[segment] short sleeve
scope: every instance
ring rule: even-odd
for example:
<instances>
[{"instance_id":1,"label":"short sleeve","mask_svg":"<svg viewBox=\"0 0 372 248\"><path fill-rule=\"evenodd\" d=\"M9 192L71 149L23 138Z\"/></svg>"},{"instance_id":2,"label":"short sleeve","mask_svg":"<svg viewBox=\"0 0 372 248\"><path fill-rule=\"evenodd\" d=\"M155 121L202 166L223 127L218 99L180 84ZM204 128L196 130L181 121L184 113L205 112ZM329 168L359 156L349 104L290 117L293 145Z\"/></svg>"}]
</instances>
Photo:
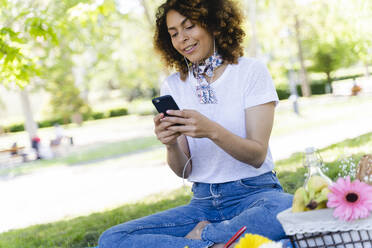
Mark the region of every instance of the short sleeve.
<instances>
[{"instance_id":1,"label":"short sleeve","mask_svg":"<svg viewBox=\"0 0 372 248\"><path fill-rule=\"evenodd\" d=\"M171 95L171 91L167 80L165 80L162 84L162 85L160 89L160 96L169 95Z\"/></svg>"},{"instance_id":2,"label":"short sleeve","mask_svg":"<svg viewBox=\"0 0 372 248\"><path fill-rule=\"evenodd\" d=\"M259 105L270 102L275 102L275 105L277 105L279 101L277 93L271 76L265 64L264 64L258 60L251 64L249 69L250 73L246 79L247 86L244 93L244 107L247 108Z\"/></svg>"}]
</instances>

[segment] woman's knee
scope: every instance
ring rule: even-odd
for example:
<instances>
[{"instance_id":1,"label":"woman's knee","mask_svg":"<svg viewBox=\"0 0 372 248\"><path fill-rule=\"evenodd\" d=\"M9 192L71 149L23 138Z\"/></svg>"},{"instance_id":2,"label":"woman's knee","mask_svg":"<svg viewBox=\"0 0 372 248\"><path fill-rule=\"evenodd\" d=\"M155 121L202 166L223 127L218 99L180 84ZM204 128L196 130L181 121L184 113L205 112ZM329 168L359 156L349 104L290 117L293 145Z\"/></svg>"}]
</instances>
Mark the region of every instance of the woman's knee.
<instances>
[{"instance_id":1,"label":"woman's knee","mask_svg":"<svg viewBox=\"0 0 372 248\"><path fill-rule=\"evenodd\" d=\"M98 243L98 247L101 248L119 247L119 242L123 241L128 234L128 233L123 230L118 230L120 225L118 225L110 228L103 232L99 238Z\"/></svg>"},{"instance_id":2,"label":"woman's knee","mask_svg":"<svg viewBox=\"0 0 372 248\"><path fill-rule=\"evenodd\" d=\"M281 196L279 203L279 210L280 212L286 209L291 207L292 205L293 199L293 195L286 193L282 193Z\"/></svg>"}]
</instances>

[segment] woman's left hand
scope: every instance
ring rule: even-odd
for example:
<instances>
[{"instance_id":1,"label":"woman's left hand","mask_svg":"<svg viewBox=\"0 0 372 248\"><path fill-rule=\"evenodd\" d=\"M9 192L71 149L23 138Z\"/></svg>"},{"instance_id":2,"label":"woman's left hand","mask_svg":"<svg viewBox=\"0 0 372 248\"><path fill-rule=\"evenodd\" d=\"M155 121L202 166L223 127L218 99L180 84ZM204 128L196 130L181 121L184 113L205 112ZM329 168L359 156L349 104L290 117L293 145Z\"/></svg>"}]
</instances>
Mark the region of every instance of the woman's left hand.
<instances>
[{"instance_id":1,"label":"woman's left hand","mask_svg":"<svg viewBox=\"0 0 372 248\"><path fill-rule=\"evenodd\" d=\"M215 128L216 123L212 121L202 114L195 110L184 110L168 110L166 114L171 115L161 119L161 121L166 121L170 122L181 125L173 125L167 128L167 129L184 134L184 135L196 138L212 138L213 133L216 129Z\"/></svg>"}]
</instances>

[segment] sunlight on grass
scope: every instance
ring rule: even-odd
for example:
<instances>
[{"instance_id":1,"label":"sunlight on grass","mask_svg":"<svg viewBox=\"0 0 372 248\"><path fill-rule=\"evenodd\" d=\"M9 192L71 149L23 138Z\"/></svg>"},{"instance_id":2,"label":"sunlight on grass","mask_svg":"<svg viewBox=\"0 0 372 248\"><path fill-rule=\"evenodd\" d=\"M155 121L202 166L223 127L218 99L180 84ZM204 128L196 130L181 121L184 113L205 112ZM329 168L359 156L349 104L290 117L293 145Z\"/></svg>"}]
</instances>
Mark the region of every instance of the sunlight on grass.
<instances>
[{"instance_id":1,"label":"sunlight on grass","mask_svg":"<svg viewBox=\"0 0 372 248\"><path fill-rule=\"evenodd\" d=\"M88 216L80 217L71 220L61 221L49 224L37 225L22 229L15 230L0 234L0 247L13 248L29 248L44 247L63 248L70 247L79 248L96 246L99 237L101 233L110 227L130 220L139 218L159 212L171 208L182 205L187 204L191 198L191 194L189 188L187 191L182 188L174 191L153 195L146 198L141 201L131 204L126 204L118 208L99 213L95 213Z\"/></svg>"},{"instance_id":2,"label":"sunlight on grass","mask_svg":"<svg viewBox=\"0 0 372 248\"><path fill-rule=\"evenodd\" d=\"M326 98L322 96L314 96L310 99L302 98L299 99L300 116L295 115L293 112L291 102L288 100L281 101L276 111L276 113L272 136L282 136L302 131L320 128L323 126L332 125L350 120L358 120L363 121L365 114L369 112L372 107L372 96L348 97L338 97Z\"/></svg>"},{"instance_id":3,"label":"sunlight on grass","mask_svg":"<svg viewBox=\"0 0 372 248\"><path fill-rule=\"evenodd\" d=\"M162 144L156 139L155 135L150 137L139 138L123 141L113 143L105 144L100 145L92 149L84 150L80 152L75 152L65 157L47 160L40 160L23 164L19 167L0 170L0 176L12 173L12 175L17 175L21 174L28 173L36 169L49 167L50 166L66 165L70 166L84 163L85 164L92 164L96 161L114 157L117 156L121 156L135 152L140 150L153 148L158 147ZM153 158L147 158L148 160Z\"/></svg>"}]
</instances>

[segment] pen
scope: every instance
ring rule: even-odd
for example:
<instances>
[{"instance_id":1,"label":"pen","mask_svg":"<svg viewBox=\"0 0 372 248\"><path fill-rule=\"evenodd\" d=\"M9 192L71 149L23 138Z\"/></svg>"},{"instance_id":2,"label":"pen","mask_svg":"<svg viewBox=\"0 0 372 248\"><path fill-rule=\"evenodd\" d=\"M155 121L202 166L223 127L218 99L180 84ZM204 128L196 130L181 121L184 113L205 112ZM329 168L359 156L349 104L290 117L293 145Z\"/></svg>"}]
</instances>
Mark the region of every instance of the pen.
<instances>
[{"instance_id":1,"label":"pen","mask_svg":"<svg viewBox=\"0 0 372 248\"><path fill-rule=\"evenodd\" d=\"M225 244L223 248L228 248L243 234L246 229L246 226L243 226L242 228L237 231L229 241Z\"/></svg>"}]
</instances>

